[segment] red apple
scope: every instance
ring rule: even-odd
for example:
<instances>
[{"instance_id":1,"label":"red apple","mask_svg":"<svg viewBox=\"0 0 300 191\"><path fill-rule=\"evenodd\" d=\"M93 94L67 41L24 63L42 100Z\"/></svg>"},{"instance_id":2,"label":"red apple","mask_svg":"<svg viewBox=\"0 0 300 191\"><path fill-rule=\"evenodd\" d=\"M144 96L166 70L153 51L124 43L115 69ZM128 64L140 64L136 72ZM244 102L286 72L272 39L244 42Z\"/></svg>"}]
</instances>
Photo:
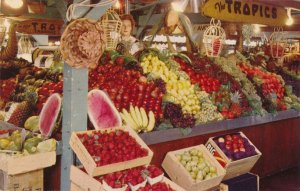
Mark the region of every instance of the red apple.
<instances>
[{"instance_id":1,"label":"red apple","mask_svg":"<svg viewBox=\"0 0 300 191\"><path fill-rule=\"evenodd\" d=\"M225 140L230 140L231 141L232 140L232 136L230 135L226 135L225 138Z\"/></svg>"}]
</instances>

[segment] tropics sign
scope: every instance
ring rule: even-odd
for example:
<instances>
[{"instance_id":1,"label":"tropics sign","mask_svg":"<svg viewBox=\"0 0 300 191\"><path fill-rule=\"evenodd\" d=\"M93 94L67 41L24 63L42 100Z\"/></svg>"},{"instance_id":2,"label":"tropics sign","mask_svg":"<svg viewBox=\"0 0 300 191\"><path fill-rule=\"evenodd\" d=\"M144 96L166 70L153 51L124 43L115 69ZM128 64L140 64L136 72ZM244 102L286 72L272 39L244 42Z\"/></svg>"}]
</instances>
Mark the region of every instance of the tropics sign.
<instances>
[{"instance_id":1,"label":"tropics sign","mask_svg":"<svg viewBox=\"0 0 300 191\"><path fill-rule=\"evenodd\" d=\"M247 23L256 24L262 24L274 26L283 26L288 18L287 15L287 11L282 7L274 6L261 3L257 2L250 2L234 0L207 0L202 8L203 15L222 20L226 21L235 22Z\"/></svg>"},{"instance_id":2,"label":"tropics sign","mask_svg":"<svg viewBox=\"0 0 300 191\"><path fill-rule=\"evenodd\" d=\"M35 19L31 20L26 20L19 23L18 22L17 31L18 32L26 34L40 34L47 35L60 36L61 34L61 29L64 23L62 20L46 20L38 19Z\"/></svg>"}]
</instances>

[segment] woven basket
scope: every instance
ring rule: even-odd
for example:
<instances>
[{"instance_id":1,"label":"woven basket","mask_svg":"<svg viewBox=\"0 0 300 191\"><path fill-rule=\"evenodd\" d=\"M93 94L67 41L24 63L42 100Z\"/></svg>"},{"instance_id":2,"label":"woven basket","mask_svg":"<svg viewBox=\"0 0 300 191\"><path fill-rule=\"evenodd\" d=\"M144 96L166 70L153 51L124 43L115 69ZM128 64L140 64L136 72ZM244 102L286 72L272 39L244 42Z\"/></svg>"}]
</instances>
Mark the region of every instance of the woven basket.
<instances>
[{"instance_id":1,"label":"woven basket","mask_svg":"<svg viewBox=\"0 0 300 191\"><path fill-rule=\"evenodd\" d=\"M28 12L31 13L40 14L44 14L46 11L46 5L44 3L40 2L28 2Z\"/></svg>"},{"instance_id":2,"label":"woven basket","mask_svg":"<svg viewBox=\"0 0 300 191\"><path fill-rule=\"evenodd\" d=\"M99 22L98 23L104 31L106 39L106 48L107 50L111 50L115 49L118 43L119 38L121 30L122 22L119 16L114 10L110 9L101 17L101 18Z\"/></svg>"},{"instance_id":3,"label":"woven basket","mask_svg":"<svg viewBox=\"0 0 300 191\"><path fill-rule=\"evenodd\" d=\"M210 26L208 26L204 32L203 38L203 42L205 46L206 54L209 57L219 57L220 54L222 50L223 45L225 42L226 36L225 31L221 26L221 22L218 20L217 22L212 18L210 22Z\"/></svg>"},{"instance_id":4,"label":"woven basket","mask_svg":"<svg viewBox=\"0 0 300 191\"><path fill-rule=\"evenodd\" d=\"M2 26L0 26L0 46L1 46L5 37L6 27Z\"/></svg>"},{"instance_id":5,"label":"woven basket","mask_svg":"<svg viewBox=\"0 0 300 191\"><path fill-rule=\"evenodd\" d=\"M269 43L270 41L271 56L274 58L282 58L280 57L284 56L284 50L286 45L287 39L286 41L285 33L284 33L282 28L275 28L273 33L270 36Z\"/></svg>"}]
</instances>

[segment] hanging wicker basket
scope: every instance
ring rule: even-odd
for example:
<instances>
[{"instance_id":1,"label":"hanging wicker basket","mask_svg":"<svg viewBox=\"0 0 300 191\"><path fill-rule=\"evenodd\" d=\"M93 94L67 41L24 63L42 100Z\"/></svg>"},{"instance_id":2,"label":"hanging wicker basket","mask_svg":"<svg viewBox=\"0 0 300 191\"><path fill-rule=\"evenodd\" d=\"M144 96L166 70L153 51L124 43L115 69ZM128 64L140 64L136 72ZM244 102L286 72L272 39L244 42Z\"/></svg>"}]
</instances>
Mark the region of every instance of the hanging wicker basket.
<instances>
[{"instance_id":1,"label":"hanging wicker basket","mask_svg":"<svg viewBox=\"0 0 300 191\"><path fill-rule=\"evenodd\" d=\"M119 38L121 30L122 22L119 16L113 9L109 9L101 18L99 22L98 23L104 31L104 32L106 39L106 48L107 50L111 50L115 49L118 43Z\"/></svg>"},{"instance_id":2,"label":"hanging wicker basket","mask_svg":"<svg viewBox=\"0 0 300 191\"><path fill-rule=\"evenodd\" d=\"M281 58L284 54L284 50L287 42L285 34L282 28L275 28L273 33L271 34L269 39L271 52L271 56L274 58Z\"/></svg>"},{"instance_id":3,"label":"hanging wicker basket","mask_svg":"<svg viewBox=\"0 0 300 191\"><path fill-rule=\"evenodd\" d=\"M4 26L0 26L0 48L4 40L5 36L6 32L5 34L6 30L6 27Z\"/></svg>"},{"instance_id":4,"label":"hanging wicker basket","mask_svg":"<svg viewBox=\"0 0 300 191\"><path fill-rule=\"evenodd\" d=\"M203 39L204 47L205 45L206 55L209 57L219 57L220 54L222 50L223 45L225 42L226 36L225 31L221 26L221 22L218 20L217 22L212 18L210 22L210 26L208 26L204 32Z\"/></svg>"}]
</instances>

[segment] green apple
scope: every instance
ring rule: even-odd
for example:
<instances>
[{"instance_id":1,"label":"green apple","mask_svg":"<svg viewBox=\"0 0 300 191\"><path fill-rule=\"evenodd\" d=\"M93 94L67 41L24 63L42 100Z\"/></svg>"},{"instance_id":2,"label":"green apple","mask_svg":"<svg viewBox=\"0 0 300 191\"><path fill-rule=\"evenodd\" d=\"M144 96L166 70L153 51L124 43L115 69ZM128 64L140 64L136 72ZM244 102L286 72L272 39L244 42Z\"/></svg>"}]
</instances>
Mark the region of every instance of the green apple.
<instances>
[{"instance_id":1,"label":"green apple","mask_svg":"<svg viewBox=\"0 0 300 191\"><path fill-rule=\"evenodd\" d=\"M191 165L187 163L185 167L185 168L188 172L192 171L192 165Z\"/></svg>"},{"instance_id":2,"label":"green apple","mask_svg":"<svg viewBox=\"0 0 300 191\"><path fill-rule=\"evenodd\" d=\"M206 166L203 170L204 171L207 173L209 173L209 167Z\"/></svg>"},{"instance_id":3,"label":"green apple","mask_svg":"<svg viewBox=\"0 0 300 191\"><path fill-rule=\"evenodd\" d=\"M199 156L197 157L203 157L203 155L202 151L199 151L197 155Z\"/></svg>"},{"instance_id":4,"label":"green apple","mask_svg":"<svg viewBox=\"0 0 300 191\"><path fill-rule=\"evenodd\" d=\"M198 165L199 169L203 170L206 166L204 162L200 162L202 163L198 163Z\"/></svg>"},{"instance_id":5,"label":"green apple","mask_svg":"<svg viewBox=\"0 0 300 191\"><path fill-rule=\"evenodd\" d=\"M212 166L210 166L210 172L212 173L216 173L217 171L216 167Z\"/></svg>"},{"instance_id":6,"label":"green apple","mask_svg":"<svg viewBox=\"0 0 300 191\"><path fill-rule=\"evenodd\" d=\"M197 175L195 172L191 171L190 174L193 179L196 179Z\"/></svg>"},{"instance_id":7,"label":"green apple","mask_svg":"<svg viewBox=\"0 0 300 191\"><path fill-rule=\"evenodd\" d=\"M199 157L195 156L190 157L192 158L192 161L194 161L198 162L198 158Z\"/></svg>"},{"instance_id":8,"label":"green apple","mask_svg":"<svg viewBox=\"0 0 300 191\"><path fill-rule=\"evenodd\" d=\"M190 150L189 149L189 153L193 156L196 156L198 152L199 151L195 148L194 148Z\"/></svg>"}]
</instances>

